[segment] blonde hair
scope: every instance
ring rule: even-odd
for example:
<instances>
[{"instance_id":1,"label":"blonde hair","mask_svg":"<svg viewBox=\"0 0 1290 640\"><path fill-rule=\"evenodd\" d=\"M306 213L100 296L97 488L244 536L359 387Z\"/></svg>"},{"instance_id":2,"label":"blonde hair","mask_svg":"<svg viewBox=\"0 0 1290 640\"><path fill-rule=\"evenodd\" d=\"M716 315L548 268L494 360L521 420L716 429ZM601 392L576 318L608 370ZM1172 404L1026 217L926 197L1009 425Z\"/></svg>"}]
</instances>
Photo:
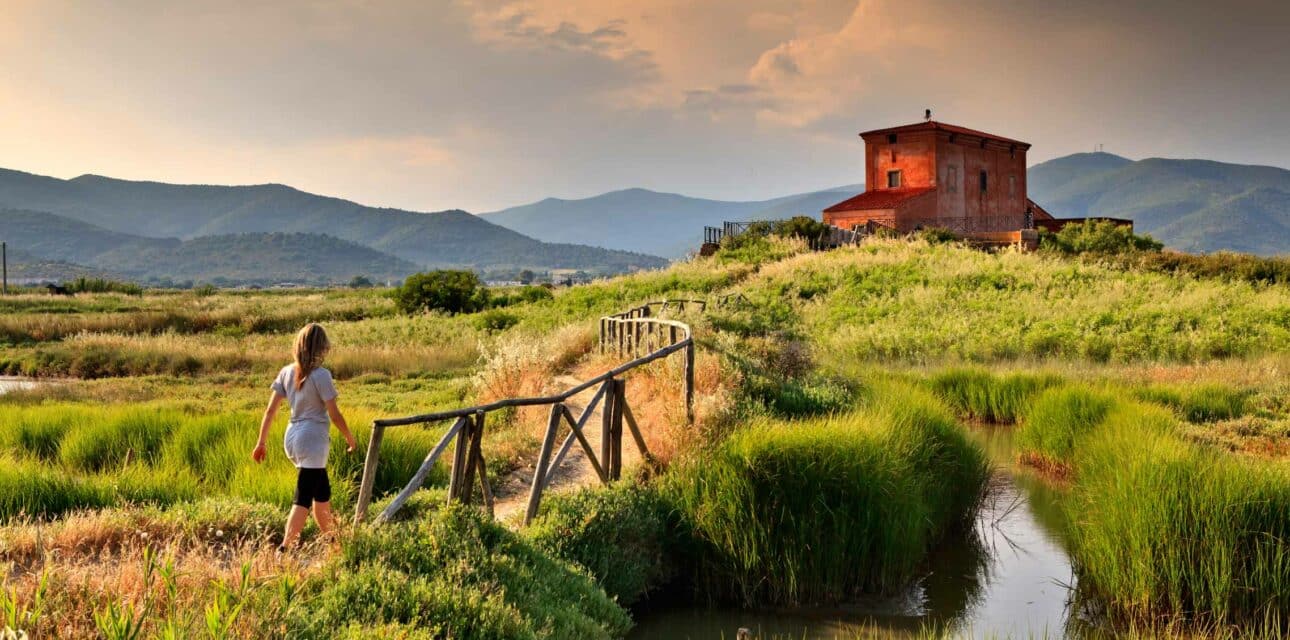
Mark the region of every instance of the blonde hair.
<instances>
[{"instance_id":1,"label":"blonde hair","mask_svg":"<svg viewBox=\"0 0 1290 640\"><path fill-rule=\"evenodd\" d=\"M322 326L316 323L308 323L297 334L294 342L293 351L296 369L296 386L297 390L301 389L309 375L321 365L330 348L330 342Z\"/></svg>"}]
</instances>

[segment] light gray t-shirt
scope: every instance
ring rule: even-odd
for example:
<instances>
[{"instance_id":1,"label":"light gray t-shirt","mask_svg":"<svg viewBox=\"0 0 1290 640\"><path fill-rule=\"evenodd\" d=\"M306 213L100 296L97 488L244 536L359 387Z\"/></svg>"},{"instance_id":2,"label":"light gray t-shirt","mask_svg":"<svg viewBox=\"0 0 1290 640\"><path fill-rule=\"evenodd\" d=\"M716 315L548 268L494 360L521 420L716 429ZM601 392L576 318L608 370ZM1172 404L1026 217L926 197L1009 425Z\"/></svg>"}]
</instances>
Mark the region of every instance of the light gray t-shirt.
<instances>
[{"instance_id":1,"label":"light gray t-shirt","mask_svg":"<svg viewBox=\"0 0 1290 640\"><path fill-rule=\"evenodd\" d=\"M328 369L320 367L311 371L303 386L297 390L296 381L296 365L290 364L281 369L271 387L275 392L287 398L291 411L290 423L313 423L328 426L330 422L326 407L326 402L336 398L338 394Z\"/></svg>"}]
</instances>

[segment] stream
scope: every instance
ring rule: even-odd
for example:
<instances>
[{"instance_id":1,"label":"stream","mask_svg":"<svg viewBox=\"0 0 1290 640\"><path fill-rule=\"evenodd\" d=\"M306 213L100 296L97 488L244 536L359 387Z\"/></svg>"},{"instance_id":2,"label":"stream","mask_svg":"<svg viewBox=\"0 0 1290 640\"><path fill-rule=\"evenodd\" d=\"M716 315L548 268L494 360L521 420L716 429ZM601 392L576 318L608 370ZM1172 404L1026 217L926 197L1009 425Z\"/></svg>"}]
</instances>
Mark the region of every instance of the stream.
<instances>
[{"instance_id":1,"label":"stream","mask_svg":"<svg viewBox=\"0 0 1290 640\"><path fill-rule=\"evenodd\" d=\"M0 376L0 395L13 391L24 390L34 388L40 384L38 381L30 378L7 376Z\"/></svg>"},{"instance_id":2,"label":"stream","mask_svg":"<svg viewBox=\"0 0 1290 640\"><path fill-rule=\"evenodd\" d=\"M1054 491L1024 470L1016 468L1009 428L978 428L971 432L987 451L996 469L976 522L977 542L965 539L947 541L931 553L928 572L897 597L875 598L823 609L717 609L689 606L639 613L636 628L627 636L629 640L734 638L741 627L749 629L754 637L805 640L828 640L903 634L931 625L974 637L1060 637L1066 626L1069 602L1075 580L1062 537L1062 528Z\"/></svg>"}]
</instances>

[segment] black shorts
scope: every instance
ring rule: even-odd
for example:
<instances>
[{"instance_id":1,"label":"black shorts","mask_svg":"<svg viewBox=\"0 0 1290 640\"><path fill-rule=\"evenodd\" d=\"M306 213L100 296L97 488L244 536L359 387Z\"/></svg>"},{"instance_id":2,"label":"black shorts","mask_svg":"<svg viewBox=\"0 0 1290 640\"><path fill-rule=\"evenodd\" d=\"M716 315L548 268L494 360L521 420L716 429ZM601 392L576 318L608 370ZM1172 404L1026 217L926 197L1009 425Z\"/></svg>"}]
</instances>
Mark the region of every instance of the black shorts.
<instances>
[{"instance_id":1,"label":"black shorts","mask_svg":"<svg viewBox=\"0 0 1290 640\"><path fill-rule=\"evenodd\" d=\"M309 509L314 502L329 503L331 496L331 488L326 468L299 468L296 489L293 504Z\"/></svg>"}]
</instances>

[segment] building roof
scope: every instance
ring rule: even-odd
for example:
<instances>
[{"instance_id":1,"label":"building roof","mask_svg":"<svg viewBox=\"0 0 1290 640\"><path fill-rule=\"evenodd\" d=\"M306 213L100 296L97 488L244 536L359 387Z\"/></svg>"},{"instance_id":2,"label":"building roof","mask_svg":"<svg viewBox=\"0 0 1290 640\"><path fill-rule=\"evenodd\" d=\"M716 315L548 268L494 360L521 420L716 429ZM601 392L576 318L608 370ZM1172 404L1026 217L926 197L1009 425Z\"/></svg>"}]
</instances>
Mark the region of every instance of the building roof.
<instances>
[{"instance_id":1,"label":"building roof","mask_svg":"<svg viewBox=\"0 0 1290 640\"><path fill-rule=\"evenodd\" d=\"M892 209L907 201L936 190L931 186L891 189L879 189L867 191L849 199L824 209L825 213L882 209Z\"/></svg>"},{"instance_id":2,"label":"building roof","mask_svg":"<svg viewBox=\"0 0 1290 640\"><path fill-rule=\"evenodd\" d=\"M1027 149L1031 146L1029 143L955 125L930 120L917 123L863 132L859 136L864 137L872 135L879 135L926 131L945 131L951 133L973 136L1001 142L1008 144L1015 144Z\"/></svg>"}]
</instances>

